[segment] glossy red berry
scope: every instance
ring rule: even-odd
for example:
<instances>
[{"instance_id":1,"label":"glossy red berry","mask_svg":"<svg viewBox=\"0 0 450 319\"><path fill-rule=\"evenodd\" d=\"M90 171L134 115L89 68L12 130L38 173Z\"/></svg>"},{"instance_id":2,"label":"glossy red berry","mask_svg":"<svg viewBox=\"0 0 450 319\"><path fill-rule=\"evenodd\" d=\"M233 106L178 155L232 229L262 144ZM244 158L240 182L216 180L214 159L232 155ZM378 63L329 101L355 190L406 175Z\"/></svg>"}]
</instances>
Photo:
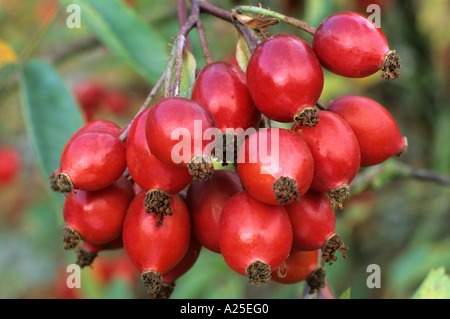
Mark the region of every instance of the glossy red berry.
<instances>
[{"instance_id":1,"label":"glossy red berry","mask_svg":"<svg viewBox=\"0 0 450 319\"><path fill-rule=\"evenodd\" d=\"M329 199L326 194L310 190L302 197L301 203L293 203L285 207L290 219L293 231L293 249L304 251L311 251L321 249L322 253L322 257L324 261L330 264L337 260L336 253L340 252L343 259L347 259L347 252L348 248L340 237L335 232L336 219L334 211Z\"/></svg>"},{"instance_id":2,"label":"glossy red berry","mask_svg":"<svg viewBox=\"0 0 450 319\"><path fill-rule=\"evenodd\" d=\"M188 271L190 270L197 260L199 256L202 247L199 242L192 237L187 251L184 256L178 264L171 270L163 276L162 280L162 284L160 292L153 297L160 299L168 299L171 295L173 291L175 286L176 280L182 276Z\"/></svg>"},{"instance_id":3,"label":"glossy red berry","mask_svg":"<svg viewBox=\"0 0 450 319\"><path fill-rule=\"evenodd\" d=\"M81 240L97 245L102 245L111 242L122 234L122 228L128 207L134 196L134 192L130 183L123 177L122 177L110 186L104 189L96 191L79 191L75 194L69 195L65 200L63 208L63 217L66 225L63 230L65 249L72 249L76 248Z\"/></svg>"},{"instance_id":4,"label":"glossy red berry","mask_svg":"<svg viewBox=\"0 0 450 319\"><path fill-rule=\"evenodd\" d=\"M389 79L393 79L399 76L398 67L400 69L399 58L395 51L390 51L387 41L382 31L371 21L362 15L354 12L345 11L333 14L326 18L319 26L316 30L313 38L312 47L321 64L329 71L345 77L358 78L369 76L381 69L383 72L382 77Z\"/></svg>"},{"instance_id":5,"label":"glossy red berry","mask_svg":"<svg viewBox=\"0 0 450 319\"><path fill-rule=\"evenodd\" d=\"M270 280L272 272L282 265L288 255L292 245L292 230L289 218L284 207L265 204L257 200L246 191L242 191L233 196L225 205L220 218L219 239L222 254L225 261L231 269L242 275L247 276L250 283L257 285L262 284Z\"/></svg>"},{"instance_id":6,"label":"glossy red berry","mask_svg":"<svg viewBox=\"0 0 450 319\"><path fill-rule=\"evenodd\" d=\"M128 256L140 273L145 285L149 287L149 294L153 295L158 294L161 288L162 276L175 267L185 254L188 248L191 237L191 224L188 210L182 198L178 194L171 197L170 204L173 214L171 218L167 218L161 226L156 226L158 218L156 215L146 213L143 203L146 193L139 193L131 203L123 226L123 237L124 247Z\"/></svg>"},{"instance_id":7,"label":"glossy red berry","mask_svg":"<svg viewBox=\"0 0 450 319\"><path fill-rule=\"evenodd\" d=\"M146 124L146 133L148 145L151 153L161 161L167 164L179 167L188 168L195 179L204 180L209 179L213 171L213 167L211 159L211 153L214 147L215 135L217 131L215 119L205 107L194 101L179 97L164 99L152 107L147 117ZM213 133L209 137L208 133Z\"/></svg>"},{"instance_id":8,"label":"glossy red berry","mask_svg":"<svg viewBox=\"0 0 450 319\"><path fill-rule=\"evenodd\" d=\"M261 129L248 137L240 149L238 156L238 172L243 185L248 192L257 199L265 203L274 205L283 204L287 204L300 198L310 187L314 174L314 160L311 152L308 146L302 138L298 134L286 129L273 128L269 129Z\"/></svg>"},{"instance_id":9,"label":"glossy red berry","mask_svg":"<svg viewBox=\"0 0 450 319\"><path fill-rule=\"evenodd\" d=\"M10 184L19 176L22 165L22 158L18 150L11 146L2 146L0 149L0 186L4 186Z\"/></svg>"},{"instance_id":10,"label":"glossy red berry","mask_svg":"<svg viewBox=\"0 0 450 319\"><path fill-rule=\"evenodd\" d=\"M192 180L192 176L187 168L169 165L160 161L150 152L147 141L145 128L146 124L146 117L151 109L147 109L136 117L130 127L126 143L126 155L127 167L130 175L140 188L147 193L145 204L148 212L152 212L160 216L162 221L164 215L171 214L170 209L169 197L179 192L189 185Z\"/></svg>"},{"instance_id":11,"label":"glossy red berry","mask_svg":"<svg viewBox=\"0 0 450 319\"><path fill-rule=\"evenodd\" d=\"M333 100L328 106L328 110L339 115L350 125L358 140L361 152L361 166L364 167L375 165L383 162L394 155L400 155L404 153L407 147L406 138L402 137L398 127L392 115L379 103L367 97L351 95L346 95Z\"/></svg>"},{"instance_id":12,"label":"glossy red berry","mask_svg":"<svg viewBox=\"0 0 450 319\"><path fill-rule=\"evenodd\" d=\"M299 250L307 251L320 249L328 238L334 234L336 221L334 210L326 194L310 190L301 198L303 199L299 202L290 204L285 207L290 219L293 231L293 247Z\"/></svg>"},{"instance_id":13,"label":"glossy red berry","mask_svg":"<svg viewBox=\"0 0 450 319\"><path fill-rule=\"evenodd\" d=\"M324 81L321 65L308 43L296 36L284 34L279 34L268 38L255 48L249 61L246 72L248 89L255 104L262 113L273 120L286 123L295 121L300 125L314 126L318 120L314 108L322 92Z\"/></svg>"},{"instance_id":14,"label":"glossy red berry","mask_svg":"<svg viewBox=\"0 0 450 319\"><path fill-rule=\"evenodd\" d=\"M209 64L202 69L197 78L192 89L191 99L199 103L209 110L216 120L218 128L223 132L228 128L234 129L239 128L245 130L251 127L257 128L261 118L261 114L255 106L249 94L246 82L246 75L240 68L227 62L218 61Z\"/></svg>"},{"instance_id":15,"label":"glossy red berry","mask_svg":"<svg viewBox=\"0 0 450 319\"><path fill-rule=\"evenodd\" d=\"M358 140L347 122L338 115L332 112L326 111L318 111L320 122L314 128L299 128L294 125L293 129L299 133L306 142L310 149L314 159L314 176L311 185L311 189L321 192L327 193L333 202L337 202L342 207L341 201L349 195L349 184L357 174L360 167L361 157Z\"/></svg>"},{"instance_id":16,"label":"glossy red berry","mask_svg":"<svg viewBox=\"0 0 450 319\"><path fill-rule=\"evenodd\" d=\"M77 135L70 139L63 150L60 161L59 173L57 176L57 183L61 192L66 193L71 193L74 189L88 191L93 191L102 189L111 185L122 175L125 170L126 166L125 147L122 141L116 136L104 131L89 131Z\"/></svg>"},{"instance_id":17,"label":"glossy red berry","mask_svg":"<svg viewBox=\"0 0 450 319\"><path fill-rule=\"evenodd\" d=\"M189 186L186 198L186 202L192 217L192 232L194 237L206 248L220 254L219 233L219 223L222 210L226 202L235 194L243 190L238 174L234 172L226 170L216 170L210 180L202 182L194 182Z\"/></svg>"},{"instance_id":18,"label":"glossy red berry","mask_svg":"<svg viewBox=\"0 0 450 319\"><path fill-rule=\"evenodd\" d=\"M296 249L291 249L289 256L285 261L283 266L278 270L272 274L272 279L277 282L284 284L292 284L307 280L318 266L319 256L319 250L307 251L303 251Z\"/></svg>"}]
</instances>

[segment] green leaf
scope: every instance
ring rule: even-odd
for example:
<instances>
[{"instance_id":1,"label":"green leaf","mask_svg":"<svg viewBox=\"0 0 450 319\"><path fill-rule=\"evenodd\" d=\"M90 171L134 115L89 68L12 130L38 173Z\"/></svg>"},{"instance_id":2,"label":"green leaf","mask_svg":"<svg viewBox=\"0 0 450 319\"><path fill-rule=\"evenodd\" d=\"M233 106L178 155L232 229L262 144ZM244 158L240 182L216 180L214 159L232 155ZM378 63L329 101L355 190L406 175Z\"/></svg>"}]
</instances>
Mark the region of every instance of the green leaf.
<instances>
[{"instance_id":1,"label":"green leaf","mask_svg":"<svg viewBox=\"0 0 450 319\"><path fill-rule=\"evenodd\" d=\"M251 55L251 54L250 50L244 38L240 33L239 36L236 48L236 59L241 69L245 72Z\"/></svg>"},{"instance_id":2,"label":"green leaf","mask_svg":"<svg viewBox=\"0 0 450 319\"><path fill-rule=\"evenodd\" d=\"M442 267L437 269L433 269L430 271L425 279L417 290L412 297L412 299L450 299L450 279L449 275L445 273L445 269L446 268Z\"/></svg>"},{"instance_id":3,"label":"green leaf","mask_svg":"<svg viewBox=\"0 0 450 319\"><path fill-rule=\"evenodd\" d=\"M153 83L158 80L166 65L167 51L166 41L164 37L151 28L144 20L139 17L133 9L120 0L60 0L65 4L76 4L80 6L81 16L81 27L87 26L90 30L114 55L126 63L145 79Z\"/></svg>"},{"instance_id":4,"label":"green leaf","mask_svg":"<svg viewBox=\"0 0 450 319\"><path fill-rule=\"evenodd\" d=\"M192 53L185 49L183 51L182 71L181 75L180 90L180 97L190 98L193 85L194 85L197 65L196 60Z\"/></svg>"},{"instance_id":5,"label":"green leaf","mask_svg":"<svg viewBox=\"0 0 450 319\"><path fill-rule=\"evenodd\" d=\"M343 292L342 293L339 298L340 299L350 299L350 293L351 289L350 287L348 288Z\"/></svg>"},{"instance_id":6,"label":"green leaf","mask_svg":"<svg viewBox=\"0 0 450 319\"><path fill-rule=\"evenodd\" d=\"M39 166L46 181L51 172L59 167L61 153L67 141L75 131L83 125L83 120L77 105L73 100L68 89L55 69L47 63L36 60L32 60L23 67L21 79L22 105L27 132ZM63 196L50 191L49 183L47 183L47 187L51 193L54 200L58 207L62 207Z\"/></svg>"}]
</instances>

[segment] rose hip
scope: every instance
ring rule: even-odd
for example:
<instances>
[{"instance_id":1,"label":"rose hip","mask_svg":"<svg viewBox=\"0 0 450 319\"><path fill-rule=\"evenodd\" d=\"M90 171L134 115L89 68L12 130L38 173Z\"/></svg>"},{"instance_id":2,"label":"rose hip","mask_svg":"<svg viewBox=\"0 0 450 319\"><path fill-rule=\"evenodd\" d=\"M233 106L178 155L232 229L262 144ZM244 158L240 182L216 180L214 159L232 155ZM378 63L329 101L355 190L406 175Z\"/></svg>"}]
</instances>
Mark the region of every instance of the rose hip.
<instances>
[{"instance_id":1,"label":"rose hip","mask_svg":"<svg viewBox=\"0 0 450 319\"><path fill-rule=\"evenodd\" d=\"M212 177L213 167L211 156L214 145L210 146L210 142L214 144L213 134L211 137L207 136L208 129L217 129L215 119L205 107L194 101L184 98L176 97L174 98L167 98L154 105L147 116L146 125L146 133L148 145L151 153L158 159L166 164L184 168L188 167L191 174L197 180L206 180Z\"/></svg>"},{"instance_id":2,"label":"rose hip","mask_svg":"<svg viewBox=\"0 0 450 319\"><path fill-rule=\"evenodd\" d=\"M245 191L236 194L225 204L220 218L219 235L219 241L222 255L228 266L238 273L247 277L251 284L258 285L265 283L270 280L272 272L282 265L284 261L288 256L292 243L292 230L289 218L283 206L275 206L263 203L257 200Z\"/></svg>"},{"instance_id":3,"label":"rose hip","mask_svg":"<svg viewBox=\"0 0 450 319\"><path fill-rule=\"evenodd\" d=\"M172 214L170 207L170 196L179 192L189 185L192 180L192 176L187 168L169 165L160 161L150 151L147 141L145 129L146 119L150 109L147 109L136 117L130 127L126 143L126 158L128 170L132 178L147 195L144 202L147 212L156 214L159 218L158 224L162 223L164 216Z\"/></svg>"},{"instance_id":4,"label":"rose hip","mask_svg":"<svg viewBox=\"0 0 450 319\"><path fill-rule=\"evenodd\" d=\"M247 83L250 94L257 108L266 116L276 121L289 123L294 121L298 124L311 127L319 123L314 107L320 96L323 88L324 80L322 69L318 59L312 49L307 42L293 35L279 34L268 38L258 45L252 54L247 67Z\"/></svg>"},{"instance_id":5,"label":"rose hip","mask_svg":"<svg viewBox=\"0 0 450 319\"><path fill-rule=\"evenodd\" d=\"M312 47L321 64L329 71L345 77L356 78L366 77L375 73L381 69L383 72L381 76L387 79L394 79L398 77L400 73L397 69L400 69L399 58L395 51L390 50L386 39L382 31L371 21L362 15L354 12L345 11L333 14L326 18L319 26L316 30L313 38Z\"/></svg>"},{"instance_id":6,"label":"rose hip","mask_svg":"<svg viewBox=\"0 0 450 319\"><path fill-rule=\"evenodd\" d=\"M123 240L125 251L132 262L141 274L141 278L146 286L149 286L149 295L157 295L161 288L163 275L167 273L177 265L186 253L190 242L191 234L191 224L188 210L182 198L176 194L171 197L170 205L173 215L169 218L160 227L156 226L158 218L155 214L147 214L143 203L146 193L139 193L131 203L123 226Z\"/></svg>"},{"instance_id":7,"label":"rose hip","mask_svg":"<svg viewBox=\"0 0 450 319\"><path fill-rule=\"evenodd\" d=\"M272 128L270 129L261 129L248 137L240 149L238 156L238 172L245 189L253 196L260 201L273 205L286 204L299 199L309 188L313 179L314 173L314 160L310 150L306 142L298 135L287 129Z\"/></svg>"},{"instance_id":8,"label":"rose hip","mask_svg":"<svg viewBox=\"0 0 450 319\"><path fill-rule=\"evenodd\" d=\"M235 194L243 190L238 174L234 172L226 170L216 170L210 180L202 182L195 182L190 185L187 193L186 200L192 219L192 228L193 236L206 248L220 254L219 235L219 222L223 207L228 200Z\"/></svg>"},{"instance_id":9,"label":"rose hip","mask_svg":"<svg viewBox=\"0 0 450 319\"><path fill-rule=\"evenodd\" d=\"M65 198L63 209L63 217L66 225L63 230L63 237L65 249L73 249L77 247L81 239L92 244L101 245L108 243L112 241L121 235L122 228L128 207L135 195L131 184L124 177L122 177L110 186L104 189L96 191L79 191L75 194L69 195Z\"/></svg>"},{"instance_id":10,"label":"rose hip","mask_svg":"<svg viewBox=\"0 0 450 319\"><path fill-rule=\"evenodd\" d=\"M406 138L402 136L394 119L390 113L379 103L367 97L352 95L346 95L333 100L328 106L328 110L339 115L350 125L358 140L361 152L361 166L364 167L380 164L389 158L395 155L401 155L406 151L407 145Z\"/></svg>"},{"instance_id":11,"label":"rose hip","mask_svg":"<svg viewBox=\"0 0 450 319\"><path fill-rule=\"evenodd\" d=\"M314 177L311 184L311 189L321 192L328 193L329 197L342 208L342 200L348 196L349 192L349 184L359 171L361 159L361 154L358 141L354 133L348 123L338 115L332 112L326 111L317 111L321 120L319 124L312 128L300 128L294 124L293 130L299 133L309 147L314 159Z\"/></svg>"}]
</instances>

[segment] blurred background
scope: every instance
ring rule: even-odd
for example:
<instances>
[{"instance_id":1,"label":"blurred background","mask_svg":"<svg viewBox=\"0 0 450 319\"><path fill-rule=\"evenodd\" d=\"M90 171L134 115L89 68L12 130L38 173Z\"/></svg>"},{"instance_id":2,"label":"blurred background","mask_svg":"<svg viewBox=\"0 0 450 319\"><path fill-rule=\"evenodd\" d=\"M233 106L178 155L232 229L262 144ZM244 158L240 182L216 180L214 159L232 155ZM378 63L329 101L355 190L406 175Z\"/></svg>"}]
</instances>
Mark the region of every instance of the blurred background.
<instances>
[{"instance_id":1,"label":"blurred background","mask_svg":"<svg viewBox=\"0 0 450 319\"><path fill-rule=\"evenodd\" d=\"M431 181L385 172L404 165L412 171L423 169L445 176L450 174L450 58L450 0L366 0L263 0L253 1L209 0L213 4L227 10L241 4L259 5L305 21L315 28L327 16L338 11L356 11L368 16L367 4L375 3L381 6L381 27L392 49L396 49L401 58L401 77L393 81L381 80L378 74L362 79L346 79L325 71L325 86L320 101L325 104L337 97L347 94L364 95L384 105L395 118L402 134L408 137L409 151L401 159L390 159L377 178L372 178L369 187L363 187L345 203L345 208L337 214L337 232L350 248L348 259L326 267L328 283L333 294L337 297L350 288L350 298L411 298L429 272L441 268L450 269L450 187ZM29 119L19 69L21 63L37 58L51 65L57 72L77 104L83 121L108 118L122 126L126 125L141 106L157 77L145 76L103 43L98 34L85 25L81 11L81 29L66 28L66 3L62 1L62 10L58 11L59 2L55 0L30 0L16 1L0 0L0 298L147 298L145 290L136 271L123 250L101 252L92 266L83 268L81 289L68 289L66 267L76 261L75 253L64 251L61 238L63 224L61 208L62 195L50 193L44 162L37 160L33 123ZM194 267L177 281L172 298L302 298L305 284L287 285L272 283L259 287L251 287L245 278L233 272L218 254L203 249ZM130 15L138 15L162 42L168 54L178 27L175 0L135 0L123 2ZM231 24L207 15L202 15L213 59L234 61L238 33ZM381 288L369 289L366 284L368 264L379 264L381 271ZM308 34L281 23L270 28L269 34L292 33L311 43L312 37ZM200 70L205 64L195 29L191 34L192 50ZM158 63L162 59L147 45L142 53L152 62ZM92 100L99 92L105 97L100 102ZM69 125L73 118L60 119Z\"/></svg>"}]
</instances>

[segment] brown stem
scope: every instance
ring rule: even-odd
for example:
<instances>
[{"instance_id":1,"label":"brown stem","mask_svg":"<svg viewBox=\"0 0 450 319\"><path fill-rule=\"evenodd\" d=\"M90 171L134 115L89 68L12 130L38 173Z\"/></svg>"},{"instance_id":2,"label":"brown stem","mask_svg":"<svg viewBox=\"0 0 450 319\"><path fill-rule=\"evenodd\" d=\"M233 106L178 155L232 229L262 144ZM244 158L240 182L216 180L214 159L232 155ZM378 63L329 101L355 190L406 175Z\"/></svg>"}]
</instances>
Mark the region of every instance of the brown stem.
<instances>
[{"instance_id":1,"label":"brown stem","mask_svg":"<svg viewBox=\"0 0 450 319\"><path fill-rule=\"evenodd\" d=\"M326 106L321 102L319 101L316 102L316 107L320 110L327 110Z\"/></svg>"},{"instance_id":2,"label":"brown stem","mask_svg":"<svg viewBox=\"0 0 450 319\"><path fill-rule=\"evenodd\" d=\"M186 0L177 0L177 13L179 25L179 29L180 28L187 22L187 13ZM186 41L185 45L187 50L191 52L192 52L190 40L188 36L186 36Z\"/></svg>"},{"instance_id":3,"label":"brown stem","mask_svg":"<svg viewBox=\"0 0 450 319\"><path fill-rule=\"evenodd\" d=\"M441 174L422 168L416 168L392 159L384 163L366 168L363 172L359 173L350 184L352 188L352 197L369 189L375 188L380 188L394 180L410 178L438 184L445 186L450 186L450 176Z\"/></svg>"},{"instance_id":4,"label":"brown stem","mask_svg":"<svg viewBox=\"0 0 450 319\"><path fill-rule=\"evenodd\" d=\"M214 16L223 20L234 24L237 30L241 33L249 48L251 52L253 51L259 42L259 41L249 28L246 27L239 22L234 20L231 12L224 10L213 5L205 1L201 1L197 3L199 4L200 11Z\"/></svg>"},{"instance_id":5,"label":"brown stem","mask_svg":"<svg viewBox=\"0 0 450 319\"><path fill-rule=\"evenodd\" d=\"M171 94L170 95L175 97L179 96L180 90L181 78L182 72L183 56L183 52L185 44L186 38L185 36L181 34L177 37L176 44L176 48L175 67L174 65L175 71L174 80L170 90Z\"/></svg>"},{"instance_id":6,"label":"brown stem","mask_svg":"<svg viewBox=\"0 0 450 319\"><path fill-rule=\"evenodd\" d=\"M203 53L207 64L214 62L211 55L206 37L205 27L204 29L203 23L200 17L200 9L198 4L198 0L194 0L192 1L193 5L193 12L197 17L197 21L196 25ZM195 8L195 13L194 11Z\"/></svg>"}]
</instances>

